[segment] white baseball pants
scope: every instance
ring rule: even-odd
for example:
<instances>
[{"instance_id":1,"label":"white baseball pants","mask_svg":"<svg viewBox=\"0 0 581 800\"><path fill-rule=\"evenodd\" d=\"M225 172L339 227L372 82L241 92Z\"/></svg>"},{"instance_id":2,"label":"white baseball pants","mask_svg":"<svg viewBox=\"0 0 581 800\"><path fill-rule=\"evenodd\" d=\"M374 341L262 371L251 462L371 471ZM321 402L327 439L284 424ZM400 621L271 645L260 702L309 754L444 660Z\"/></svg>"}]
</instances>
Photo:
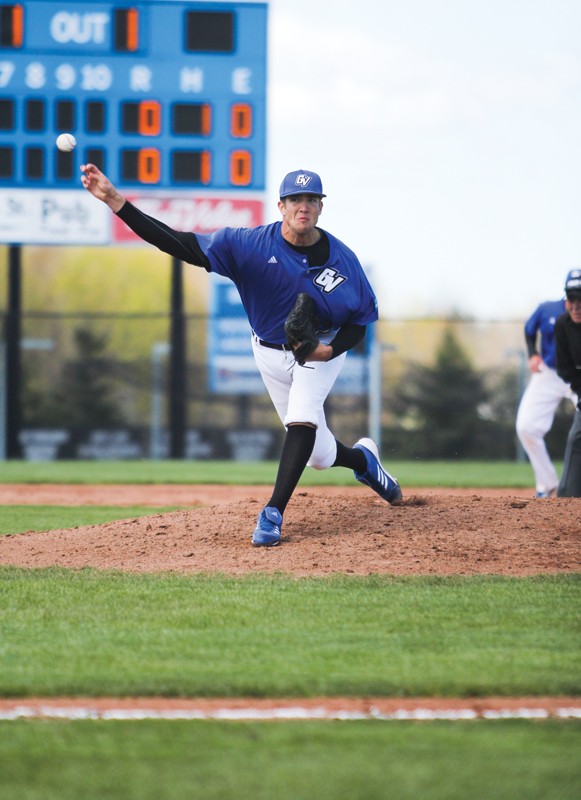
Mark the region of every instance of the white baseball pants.
<instances>
[{"instance_id":1,"label":"white baseball pants","mask_svg":"<svg viewBox=\"0 0 581 800\"><path fill-rule=\"evenodd\" d=\"M549 492L557 487L559 480L543 439L550 429L558 406L564 397L576 402L569 386L558 375L554 369L544 366L540 372L532 373L529 383L521 399L516 420L516 429L520 442L528 457L535 476L536 488L537 492Z\"/></svg>"},{"instance_id":2,"label":"white baseball pants","mask_svg":"<svg viewBox=\"0 0 581 800\"><path fill-rule=\"evenodd\" d=\"M346 352L327 362L309 362L303 367L297 364L291 352L272 349L262 346L256 336L252 334L252 344L255 360L267 390L280 419L285 427L292 423L309 423L316 426L316 439L312 454L307 465L316 469L326 469L335 462L337 450L335 437L328 428L324 411L324 403L344 364Z\"/></svg>"}]
</instances>

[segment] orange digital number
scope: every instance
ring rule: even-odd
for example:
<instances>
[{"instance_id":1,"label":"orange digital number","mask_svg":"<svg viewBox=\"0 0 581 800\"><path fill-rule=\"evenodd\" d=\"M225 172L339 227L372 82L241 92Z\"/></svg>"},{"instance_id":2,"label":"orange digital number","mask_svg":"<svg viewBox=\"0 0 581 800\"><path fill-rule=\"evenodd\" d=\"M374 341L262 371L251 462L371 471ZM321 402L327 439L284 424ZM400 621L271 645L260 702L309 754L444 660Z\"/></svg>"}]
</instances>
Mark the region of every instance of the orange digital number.
<instances>
[{"instance_id":1,"label":"orange digital number","mask_svg":"<svg viewBox=\"0 0 581 800\"><path fill-rule=\"evenodd\" d=\"M138 130L141 135L152 136L158 135L161 131L161 106L159 102L155 101L140 101L138 109Z\"/></svg>"},{"instance_id":2,"label":"orange digital number","mask_svg":"<svg viewBox=\"0 0 581 800\"><path fill-rule=\"evenodd\" d=\"M252 132L252 109L250 105L246 103L237 103L232 106L231 111L231 136L238 138L247 138L251 136Z\"/></svg>"},{"instance_id":3,"label":"orange digital number","mask_svg":"<svg viewBox=\"0 0 581 800\"><path fill-rule=\"evenodd\" d=\"M211 179L211 156L210 151L204 150L206 151L202 151L200 161L200 182L205 185L209 184Z\"/></svg>"},{"instance_id":4,"label":"orange digital number","mask_svg":"<svg viewBox=\"0 0 581 800\"><path fill-rule=\"evenodd\" d=\"M139 12L137 8L119 8L114 11L114 47L117 52L137 52L139 45Z\"/></svg>"},{"instance_id":5,"label":"orange digital number","mask_svg":"<svg viewBox=\"0 0 581 800\"><path fill-rule=\"evenodd\" d=\"M238 150L231 153L230 166L230 180L232 185L237 186L246 186L250 184L252 179L252 175L251 152L244 150Z\"/></svg>"},{"instance_id":6,"label":"orange digital number","mask_svg":"<svg viewBox=\"0 0 581 800\"><path fill-rule=\"evenodd\" d=\"M202 107L201 112L201 129L200 133L205 136L209 136L211 132L212 118L212 109L209 104L205 103Z\"/></svg>"},{"instance_id":7,"label":"orange digital number","mask_svg":"<svg viewBox=\"0 0 581 800\"><path fill-rule=\"evenodd\" d=\"M154 148L144 148L139 150L138 154L137 175L139 182L151 184L159 182L161 174L160 157L160 151Z\"/></svg>"},{"instance_id":8,"label":"orange digital number","mask_svg":"<svg viewBox=\"0 0 581 800\"><path fill-rule=\"evenodd\" d=\"M134 8L126 9L126 24L127 28L126 33L126 43L128 51L136 51L138 47L139 41L138 11Z\"/></svg>"},{"instance_id":9,"label":"orange digital number","mask_svg":"<svg viewBox=\"0 0 581 800\"><path fill-rule=\"evenodd\" d=\"M24 11L23 6L19 4L9 5L0 4L0 11L2 18L0 22L0 47L7 47L18 48L22 47L24 38Z\"/></svg>"}]
</instances>

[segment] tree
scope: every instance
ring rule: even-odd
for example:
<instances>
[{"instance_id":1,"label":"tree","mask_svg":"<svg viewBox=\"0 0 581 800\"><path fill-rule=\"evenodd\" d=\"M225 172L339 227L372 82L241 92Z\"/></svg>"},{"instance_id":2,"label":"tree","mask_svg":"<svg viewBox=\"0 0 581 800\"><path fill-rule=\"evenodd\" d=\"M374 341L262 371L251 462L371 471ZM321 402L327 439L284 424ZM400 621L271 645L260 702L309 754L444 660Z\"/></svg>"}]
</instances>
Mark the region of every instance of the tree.
<instances>
[{"instance_id":1,"label":"tree","mask_svg":"<svg viewBox=\"0 0 581 800\"><path fill-rule=\"evenodd\" d=\"M33 378L25 382L24 424L30 426L52 426L76 428L107 428L123 426L127 424L116 397L114 366L105 353L108 342L108 334L98 334L88 328L79 327L74 330L75 356L62 363L59 376L54 379L51 391L40 392Z\"/></svg>"},{"instance_id":2,"label":"tree","mask_svg":"<svg viewBox=\"0 0 581 800\"><path fill-rule=\"evenodd\" d=\"M401 383L396 396L397 408L404 418L404 425L415 432L414 454L418 457L431 458L465 458L481 456L481 443L487 425L478 411L489 400L483 378L472 366L469 356L463 349L453 329L447 328L437 349L435 362L432 367L412 365Z\"/></svg>"}]
</instances>

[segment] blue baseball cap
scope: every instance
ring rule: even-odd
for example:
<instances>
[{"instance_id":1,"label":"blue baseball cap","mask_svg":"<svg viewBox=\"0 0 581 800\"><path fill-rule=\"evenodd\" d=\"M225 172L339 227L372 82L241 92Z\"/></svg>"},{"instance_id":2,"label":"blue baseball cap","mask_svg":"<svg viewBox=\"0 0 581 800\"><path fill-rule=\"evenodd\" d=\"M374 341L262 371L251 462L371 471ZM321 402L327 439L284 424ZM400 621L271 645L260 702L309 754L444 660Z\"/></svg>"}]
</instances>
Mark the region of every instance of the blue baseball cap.
<instances>
[{"instance_id":1,"label":"blue baseball cap","mask_svg":"<svg viewBox=\"0 0 581 800\"><path fill-rule=\"evenodd\" d=\"M581 294L581 268L576 268L569 271L566 278L565 285L565 291L568 295L570 293Z\"/></svg>"},{"instance_id":2,"label":"blue baseball cap","mask_svg":"<svg viewBox=\"0 0 581 800\"><path fill-rule=\"evenodd\" d=\"M322 197L327 197L323 192L321 179L318 174L305 170L297 170L286 175L281 184L280 188L279 197L284 198L294 195L305 194L313 194Z\"/></svg>"}]
</instances>

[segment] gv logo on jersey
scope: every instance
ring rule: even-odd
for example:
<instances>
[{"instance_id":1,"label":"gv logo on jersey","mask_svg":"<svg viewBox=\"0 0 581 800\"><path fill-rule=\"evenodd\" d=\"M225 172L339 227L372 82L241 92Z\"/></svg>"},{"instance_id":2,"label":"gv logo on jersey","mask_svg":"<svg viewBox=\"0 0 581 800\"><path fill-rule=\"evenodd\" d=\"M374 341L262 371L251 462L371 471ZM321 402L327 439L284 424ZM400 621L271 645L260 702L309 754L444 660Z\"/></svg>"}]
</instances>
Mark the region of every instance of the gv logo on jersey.
<instances>
[{"instance_id":1,"label":"gv logo on jersey","mask_svg":"<svg viewBox=\"0 0 581 800\"><path fill-rule=\"evenodd\" d=\"M347 280L347 278L339 273L335 270L330 268L325 268L314 278L314 284L320 288L326 293L330 293Z\"/></svg>"}]
</instances>

